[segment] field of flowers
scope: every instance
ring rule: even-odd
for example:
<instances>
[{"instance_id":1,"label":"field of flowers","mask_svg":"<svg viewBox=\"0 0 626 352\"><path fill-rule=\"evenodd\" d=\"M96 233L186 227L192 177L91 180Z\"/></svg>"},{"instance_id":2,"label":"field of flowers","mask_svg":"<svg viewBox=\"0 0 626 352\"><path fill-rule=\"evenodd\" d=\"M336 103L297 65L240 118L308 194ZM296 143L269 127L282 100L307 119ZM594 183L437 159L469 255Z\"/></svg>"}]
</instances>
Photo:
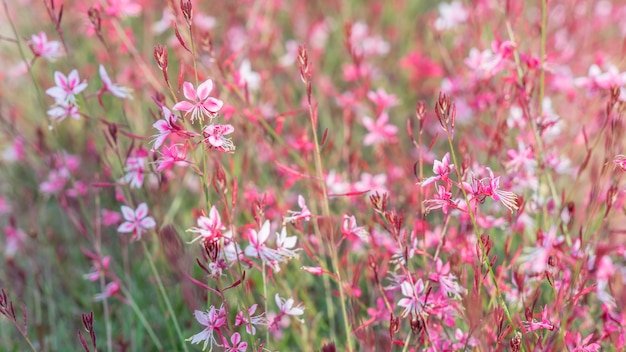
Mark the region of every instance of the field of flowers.
<instances>
[{"instance_id":1,"label":"field of flowers","mask_svg":"<svg viewBox=\"0 0 626 352\"><path fill-rule=\"evenodd\" d=\"M0 351L515 351L624 351L626 347L626 183L626 3L616 0L450 0L444 1L270 0L208 1L192 0L0 0Z\"/></svg>"}]
</instances>

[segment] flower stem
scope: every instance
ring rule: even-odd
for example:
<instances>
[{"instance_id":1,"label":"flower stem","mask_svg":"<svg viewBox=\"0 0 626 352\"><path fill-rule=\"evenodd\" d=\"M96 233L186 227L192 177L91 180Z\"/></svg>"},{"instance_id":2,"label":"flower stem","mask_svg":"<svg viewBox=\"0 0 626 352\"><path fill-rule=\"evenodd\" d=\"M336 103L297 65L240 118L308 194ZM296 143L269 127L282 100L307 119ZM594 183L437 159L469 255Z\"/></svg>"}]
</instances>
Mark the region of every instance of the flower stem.
<instances>
[{"instance_id":1,"label":"flower stem","mask_svg":"<svg viewBox=\"0 0 626 352\"><path fill-rule=\"evenodd\" d=\"M185 339L183 336L176 318L176 315L173 309L166 293L158 272L157 271L152 258L146 245L144 241L142 241L142 246L147 257L151 269L156 279L157 285L166 305L167 309L174 324L175 329L182 343L183 349L184 351L188 351Z\"/></svg>"}]
</instances>

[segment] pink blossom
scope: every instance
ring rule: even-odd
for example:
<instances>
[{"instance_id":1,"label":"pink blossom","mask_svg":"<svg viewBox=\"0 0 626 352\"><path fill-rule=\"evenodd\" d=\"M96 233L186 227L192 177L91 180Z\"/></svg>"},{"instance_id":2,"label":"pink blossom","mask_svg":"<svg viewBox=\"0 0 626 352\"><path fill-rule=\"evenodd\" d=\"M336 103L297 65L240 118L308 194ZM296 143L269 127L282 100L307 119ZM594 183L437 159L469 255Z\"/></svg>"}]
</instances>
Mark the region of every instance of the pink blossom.
<instances>
[{"instance_id":1,"label":"pink blossom","mask_svg":"<svg viewBox=\"0 0 626 352\"><path fill-rule=\"evenodd\" d=\"M74 68L67 77L62 73L58 71L55 72L54 77L56 86L47 89L45 93L54 98L57 104L68 103L76 103L75 95L79 94L87 88L87 82L80 82L78 71Z\"/></svg>"},{"instance_id":2,"label":"pink blossom","mask_svg":"<svg viewBox=\"0 0 626 352\"><path fill-rule=\"evenodd\" d=\"M266 263L275 260L278 258L277 254L274 250L269 248L265 243L269 237L270 233L270 225L269 220L266 220L259 231L252 229L249 236L250 244L245 250L245 255L252 257L257 257L261 259Z\"/></svg>"},{"instance_id":3,"label":"pink blossom","mask_svg":"<svg viewBox=\"0 0 626 352\"><path fill-rule=\"evenodd\" d=\"M582 336L580 332L577 332L577 339L576 346L570 351L575 352L596 352L601 350L601 345L597 343L590 343L593 338L593 334L591 334L584 339L582 339Z\"/></svg>"},{"instance_id":4,"label":"pink blossom","mask_svg":"<svg viewBox=\"0 0 626 352\"><path fill-rule=\"evenodd\" d=\"M226 230L226 228L222 222L220 215L216 207L212 206L209 212L209 216L200 216L197 220L197 227L190 228L186 231L198 234L198 236L188 243L193 243L201 239L203 243L209 241L215 241L219 240L222 236L222 231Z\"/></svg>"},{"instance_id":5,"label":"pink blossom","mask_svg":"<svg viewBox=\"0 0 626 352\"><path fill-rule=\"evenodd\" d=\"M142 10L141 5L137 3L132 0L107 0L108 5L105 9L105 13L110 16L114 17L131 16L136 16L140 14Z\"/></svg>"},{"instance_id":6,"label":"pink blossom","mask_svg":"<svg viewBox=\"0 0 626 352\"><path fill-rule=\"evenodd\" d=\"M458 25L467 21L469 15L467 11L460 1L454 1L450 3L441 2L438 6L440 16L436 20L434 24L436 30L441 31L455 28Z\"/></svg>"},{"instance_id":7,"label":"pink blossom","mask_svg":"<svg viewBox=\"0 0 626 352\"><path fill-rule=\"evenodd\" d=\"M171 113L171 112L167 107L163 106L162 108L163 118L155 122L152 126L157 129L159 133L153 136L153 145L152 150L156 150L160 148L163 144L167 137L182 130L178 125L176 125L177 116Z\"/></svg>"},{"instance_id":8,"label":"pink blossom","mask_svg":"<svg viewBox=\"0 0 626 352\"><path fill-rule=\"evenodd\" d=\"M95 295L94 298L95 301L102 301L108 298L112 297L119 292L120 292L120 288L119 283L115 282L117 281L112 281L105 286L104 292Z\"/></svg>"},{"instance_id":9,"label":"pink blossom","mask_svg":"<svg viewBox=\"0 0 626 352\"><path fill-rule=\"evenodd\" d=\"M102 209L101 213L102 219L102 224L105 226L109 226L114 225L120 222L122 218L121 214L118 212L106 209Z\"/></svg>"},{"instance_id":10,"label":"pink blossom","mask_svg":"<svg viewBox=\"0 0 626 352\"><path fill-rule=\"evenodd\" d=\"M209 342L212 348L214 345L221 346L218 342L213 333L216 332L221 336L221 330L226 324L226 312L224 308L220 306L219 310L212 306L211 306L210 310L206 312L195 310L194 314L196 319L201 325L205 326L205 329L199 333L188 338L187 341L189 341L193 344L197 344L204 341L203 350L205 350Z\"/></svg>"},{"instance_id":11,"label":"pink blossom","mask_svg":"<svg viewBox=\"0 0 626 352\"><path fill-rule=\"evenodd\" d=\"M550 330L554 330L555 326L548 318L548 311L546 305L542 311L541 321L533 319L530 321L523 321L522 324L526 331L526 332L530 332L545 329Z\"/></svg>"},{"instance_id":12,"label":"pink blossom","mask_svg":"<svg viewBox=\"0 0 626 352\"><path fill-rule=\"evenodd\" d=\"M418 279L415 284L411 284L410 282L406 280L402 282L401 287L402 294L406 297L398 301L397 305L405 308L401 315L405 317L412 313L417 316L421 316L424 312L424 307L422 294L424 289L424 285L421 279Z\"/></svg>"},{"instance_id":13,"label":"pink blossom","mask_svg":"<svg viewBox=\"0 0 626 352\"><path fill-rule=\"evenodd\" d=\"M8 148L3 151L2 155L2 159L7 162L15 162L19 161L23 159L25 155L24 150L24 138L19 136L13 140L12 144Z\"/></svg>"},{"instance_id":14,"label":"pink blossom","mask_svg":"<svg viewBox=\"0 0 626 352\"><path fill-rule=\"evenodd\" d=\"M524 263L523 268L531 273L543 273L546 269L549 257L553 251L553 248L563 243L564 239L562 235L557 237L557 228L553 226L547 234L541 232L538 240L539 244L533 248L525 248L523 256L519 259Z\"/></svg>"},{"instance_id":15,"label":"pink blossom","mask_svg":"<svg viewBox=\"0 0 626 352\"><path fill-rule=\"evenodd\" d=\"M450 172L454 169L454 165L450 163L450 154L446 153L441 161L435 160L433 166L433 171L436 176L431 177L419 183L423 187L435 182L435 181L440 180L446 182L449 180L448 176Z\"/></svg>"},{"instance_id":16,"label":"pink blossom","mask_svg":"<svg viewBox=\"0 0 626 352\"><path fill-rule=\"evenodd\" d=\"M64 120L65 118L70 117L75 120L79 120L80 116L79 110L77 104L65 102L61 102L47 110L47 114L53 122L59 122Z\"/></svg>"},{"instance_id":17,"label":"pink blossom","mask_svg":"<svg viewBox=\"0 0 626 352\"><path fill-rule=\"evenodd\" d=\"M298 204L302 210L298 211L293 211L289 210L288 213L291 214L283 219L283 225L288 223L297 221L301 220L308 221L311 219L312 215L307 206L304 198L301 194L298 197Z\"/></svg>"},{"instance_id":18,"label":"pink blossom","mask_svg":"<svg viewBox=\"0 0 626 352\"><path fill-rule=\"evenodd\" d=\"M614 158L614 162L617 168L618 166L621 170L626 172L626 155L618 155Z\"/></svg>"},{"instance_id":19,"label":"pink blossom","mask_svg":"<svg viewBox=\"0 0 626 352\"><path fill-rule=\"evenodd\" d=\"M322 267L316 267L302 266L300 269L309 273L320 276L324 273L324 271Z\"/></svg>"},{"instance_id":20,"label":"pink blossom","mask_svg":"<svg viewBox=\"0 0 626 352\"><path fill-rule=\"evenodd\" d=\"M470 51L469 56L465 59L465 63L474 73L477 79L482 80L491 78L498 73L501 69L503 58L499 55L494 53L489 49L481 51L473 47Z\"/></svg>"},{"instance_id":21,"label":"pink blossom","mask_svg":"<svg viewBox=\"0 0 626 352\"><path fill-rule=\"evenodd\" d=\"M113 83L105 69L103 65L99 65L99 73L103 83L103 87L101 89L98 94L99 98L106 92L108 92L117 97L123 99L132 99L131 92L129 88L123 87L117 84Z\"/></svg>"},{"instance_id":22,"label":"pink blossom","mask_svg":"<svg viewBox=\"0 0 626 352\"><path fill-rule=\"evenodd\" d=\"M389 118L388 114L383 111L375 121L369 117L363 117L363 124L369 132L364 138L363 143L366 146L384 143L392 143L396 141L396 136L398 128L392 124L388 124Z\"/></svg>"},{"instance_id":23,"label":"pink blossom","mask_svg":"<svg viewBox=\"0 0 626 352\"><path fill-rule=\"evenodd\" d=\"M220 100L209 96L209 95L213 89L213 81L209 79L199 85L197 91L190 82L184 82L183 87L184 96L190 101L182 101L174 105L173 110L182 111L186 113L185 115L191 114L191 120L193 123L196 119L202 121L204 116L208 116L212 120L222 107L224 103Z\"/></svg>"},{"instance_id":24,"label":"pink blossom","mask_svg":"<svg viewBox=\"0 0 626 352\"><path fill-rule=\"evenodd\" d=\"M287 236L286 227L283 226L280 233L276 233L276 249L277 253L281 256L281 261L286 261L290 259L298 256L297 252L301 249L295 249L296 244L297 240L297 236Z\"/></svg>"},{"instance_id":25,"label":"pink blossom","mask_svg":"<svg viewBox=\"0 0 626 352\"><path fill-rule=\"evenodd\" d=\"M245 325L247 334L255 335L256 331L255 325L267 325L267 321L264 315L265 313L255 316L253 316L257 308L258 304L254 304L248 309L247 314L242 312L238 312L236 316L235 322L235 326Z\"/></svg>"},{"instance_id":26,"label":"pink blossom","mask_svg":"<svg viewBox=\"0 0 626 352\"><path fill-rule=\"evenodd\" d=\"M224 136L232 133L234 131L234 127L230 124L220 125L210 124L204 128L203 132L204 140L209 146L217 149L223 152L231 152L235 150L235 147L231 139Z\"/></svg>"},{"instance_id":27,"label":"pink blossom","mask_svg":"<svg viewBox=\"0 0 626 352\"><path fill-rule=\"evenodd\" d=\"M365 227L361 227L357 226L356 220L355 216L344 215L342 226L342 234L347 238L351 239L355 237L360 239L365 242L369 242L369 231L366 230Z\"/></svg>"},{"instance_id":28,"label":"pink blossom","mask_svg":"<svg viewBox=\"0 0 626 352\"><path fill-rule=\"evenodd\" d=\"M99 258L94 258L93 263L94 264L91 269L89 273L83 275L84 278L92 282L95 282L99 280L101 276L105 276L108 270L110 263L111 258L109 256L105 256L101 261Z\"/></svg>"},{"instance_id":29,"label":"pink blossom","mask_svg":"<svg viewBox=\"0 0 626 352\"><path fill-rule=\"evenodd\" d=\"M125 169L126 175L122 178L122 182L128 184L133 188L141 188L143 184L144 179L145 167L145 163L146 159L143 151L139 150L136 154L136 156L127 157L126 162Z\"/></svg>"},{"instance_id":30,"label":"pink blossom","mask_svg":"<svg viewBox=\"0 0 626 352\"><path fill-rule=\"evenodd\" d=\"M302 315L304 312L304 307L300 304L294 307L294 302L293 298L285 299L281 298L278 293L275 296L275 301L280 311L281 315L296 316Z\"/></svg>"},{"instance_id":31,"label":"pink blossom","mask_svg":"<svg viewBox=\"0 0 626 352\"><path fill-rule=\"evenodd\" d=\"M229 347L226 343L225 350L227 352L242 352L247 350L248 344L247 342L242 341L241 337L239 333L235 333L230 337L231 344Z\"/></svg>"},{"instance_id":32,"label":"pink blossom","mask_svg":"<svg viewBox=\"0 0 626 352\"><path fill-rule=\"evenodd\" d=\"M61 47L61 43L57 41L48 41L47 34L43 31L36 35L32 35L31 40L29 43L29 46L34 55L37 56L43 57L52 62L61 57L64 56L64 52L63 52Z\"/></svg>"},{"instance_id":33,"label":"pink blossom","mask_svg":"<svg viewBox=\"0 0 626 352\"><path fill-rule=\"evenodd\" d=\"M148 208L146 203L142 203L134 210L127 206L122 206L121 209L123 216L126 221L118 227L117 231L121 233L132 233L131 239L134 241L141 239L142 234L147 231L147 230L156 226L156 222L152 217L148 216Z\"/></svg>"},{"instance_id":34,"label":"pink blossom","mask_svg":"<svg viewBox=\"0 0 626 352\"><path fill-rule=\"evenodd\" d=\"M455 207L457 206L452 200L452 195L448 188L441 185L437 185L437 192L432 199L424 200L423 203L425 213L428 213L433 210L438 209L442 209L443 214L448 214L450 206Z\"/></svg>"},{"instance_id":35,"label":"pink blossom","mask_svg":"<svg viewBox=\"0 0 626 352\"><path fill-rule=\"evenodd\" d=\"M365 172L360 175L360 180L355 183L353 187L357 192L369 191L370 194L376 192L383 193L388 191L385 185L387 181L387 175L383 173L375 175Z\"/></svg>"},{"instance_id":36,"label":"pink blossom","mask_svg":"<svg viewBox=\"0 0 626 352\"><path fill-rule=\"evenodd\" d=\"M434 281L439 283L441 291L447 296L445 297L451 297L456 300L460 300L462 299L461 295L465 295L467 293L467 289L463 288L457 281L457 277L453 274L450 273L450 262L443 265L441 259L438 258L436 262L436 273L430 274L430 280Z\"/></svg>"},{"instance_id":37,"label":"pink blossom","mask_svg":"<svg viewBox=\"0 0 626 352\"><path fill-rule=\"evenodd\" d=\"M235 75L235 80L240 88L247 87L247 89L251 91L255 91L259 89L261 81L261 75L251 69L251 65L250 60L246 59L242 61L239 69Z\"/></svg>"},{"instance_id":38,"label":"pink blossom","mask_svg":"<svg viewBox=\"0 0 626 352\"><path fill-rule=\"evenodd\" d=\"M23 245L24 241L28 238L26 234L23 230L12 226L6 226L4 229L5 238L4 241L4 254L6 258L14 258Z\"/></svg>"},{"instance_id":39,"label":"pink blossom","mask_svg":"<svg viewBox=\"0 0 626 352\"><path fill-rule=\"evenodd\" d=\"M376 112L381 113L389 108L397 105L398 101L396 96L392 94L388 94L384 89L381 88L376 91L372 91L368 92L367 96L369 100L373 102L376 106Z\"/></svg>"},{"instance_id":40,"label":"pink blossom","mask_svg":"<svg viewBox=\"0 0 626 352\"><path fill-rule=\"evenodd\" d=\"M161 157L156 161L157 167L156 171L159 172L173 168L175 166L185 166L189 164L189 162L186 158L186 151L178 149L179 144L173 144L173 145L163 148L161 152L160 151Z\"/></svg>"}]
</instances>

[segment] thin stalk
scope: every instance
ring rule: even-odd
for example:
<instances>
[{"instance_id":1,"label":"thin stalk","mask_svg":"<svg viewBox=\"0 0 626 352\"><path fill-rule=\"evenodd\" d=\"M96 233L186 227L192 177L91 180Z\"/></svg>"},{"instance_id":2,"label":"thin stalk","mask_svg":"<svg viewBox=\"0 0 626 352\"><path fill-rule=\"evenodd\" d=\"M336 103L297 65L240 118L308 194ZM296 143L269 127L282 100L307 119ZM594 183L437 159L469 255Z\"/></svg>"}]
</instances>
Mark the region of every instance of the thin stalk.
<instances>
[{"instance_id":1,"label":"thin stalk","mask_svg":"<svg viewBox=\"0 0 626 352\"><path fill-rule=\"evenodd\" d=\"M501 292L492 268L487 258L479 258L482 266L483 263L488 267L489 275L493 282L500 305L503 309L507 317L509 323L512 327L514 326L512 318ZM462 185L462 181L461 174L458 167L454 167L464 197L476 237L482 251L484 254L484 245L477 231L478 227L466 190ZM452 138L449 131L446 130L447 137L451 154L453 158L454 165L459 165L456 156L452 142Z\"/></svg>"},{"instance_id":2,"label":"thin stalk","mask_svg":"<svg viewBox=\"0 0 626 352\"><path fill-rule=\"evenodd\" d=\"M309 107L309 117L311 125L315 150L314 157L316 173L322 190L322 212L324 217L328 219L330 218L330 211L326 185L323 172L320 149L315 121L313 108L309 100L308 109ZM338 261L336 248L334 246L334 231L331 230L330 239L328 247L331 255L331 261L333 266L333 270L337 278L338 287L346 337L347 350L352 352L352 347L351 330L348 322L348 318L345 294L341 278ZM319 236L321 240L321 232Z\"/></svg>"},{"instance_id":3,"label":"thin stalk","mask_svg":"<svg viewBox=\"0 0 626 352\"><path fill-rule=\"evenodd\" d=\"M268 301L267 288L266 267L265 261L263 261L262 264L262 277L263 283L264 303L265 314L267 314L268 310ZM266 340L265 345L267 346L269 343L269 327L268 327L265 332L266 337L265 335Z\"/></svg>"},{"instance_id":4,"label":"thin stalk","mask_svg":"<svg viewBox=\"0 0 626 352\"><path fill-rule=\"evenodd\" d=\"M188 351L186 341L182 333L176 318L176 315L172 307L163 285L159 274L157 271L150 253L144 241L142 241L142 246L147 257L151 269L156 279L157 285L162 296L164 300L168 311L170 315L176 331L182 343L183 349L184 351Z\"/></svg>"},{"instance_id":5,"label":"thin stalk","mask_svg":"<svg viewBox=\"0 0 626 352\"><path fill-rule=\"evenodd\" d=\"M163 350L163 347L157 336L151 327L141 310L137 305L130 293L123 285L119 285L126 299L135 313L138 317L142 324L145 328L153 342L159 350Z\"/></svg>"}]
</instances>

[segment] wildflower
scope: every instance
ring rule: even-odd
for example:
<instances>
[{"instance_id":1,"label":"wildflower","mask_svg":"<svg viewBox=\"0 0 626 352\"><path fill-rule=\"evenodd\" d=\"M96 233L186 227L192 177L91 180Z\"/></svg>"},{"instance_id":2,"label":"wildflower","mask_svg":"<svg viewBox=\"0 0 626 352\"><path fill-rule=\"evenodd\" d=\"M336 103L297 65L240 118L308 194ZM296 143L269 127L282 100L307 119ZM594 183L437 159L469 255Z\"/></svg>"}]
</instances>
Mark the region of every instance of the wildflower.
<instances>
[{"instance_id":1,"label":"wildflower","mask_svg":"<svg viewBox=\"0 0 626 352\"><path fill-rule=\"evenodd\" d=\"M277 251L268 247L265 243L269 237L270 233L270 224L269 220L266 220L259 231L252 229L249 237L250 241L250 245L245 249L245 254L250 257L257 257L261 259L264 263L272 265L274 261L275 262L281 261L281 258Z\"/></svg>"},{"instance_id":2,"label":"wildflower","mask_svg":"<svg viewBox=\"0 0 626 352\"><path fill-rule=\"evenodd\" d=\"M113 95L119 98L124 99L132 99L131 92L129 88L123 87L117 84L113 83L105 69L103 65L99 65L99 73L103 83L103 87L101 89L98 94L99 98L106 92L110 92Z\"/></svg>"},{"instance_id":3,"label":"wildflower","mask_svg":"<svg viewBox=\"0 0 626 352\"><path fill-rule=\"evenodd\" d=\"M446 153L441 161L435 160L433 166L433 171L437 176L430 177L419 183L423 187L435 182L435 181L440 180L446 182L449 180L448 176L450 172L454 169L454 164L450 164L450 154Z\"/></svg>"},{"instance_id":4,"label":"wildflower","mask_svg":"<svg viewBox=\"0 0 626 352\"><path fill-rule=\"evenodd\" d=\"M63 102L59 102L61 103L55 105L48 110L47 114L53 122L59 122L64 120L65 118L70 117L73 119L78 120L80 117L79 110L77 105L73 103Z\"/></svg>"},{"instance_id":5,"label":"wildflower","mask_svg":"<svg viewBox=\"0 0 626 352\"><path fill-rule=\"evenodd\" d=\"M78 71L74 69L66 76L62 73L58 71L55 72L54 77L56 86L47 89L45 93L54 98L57 104L68 103L76 103L75 95L79 94L87 88L87 82L80 82Z\"/></svg>"},{"instance_id":6,"label":"wildflower","mask_svg":"<svg viewBox=\"0 0 626 352\"><path fill-rule=\"evenodd\" d=\"M431 274L430 279L435 282L439 283L441 291L448 297L451 297L456 300L460 300L462 295L466 294L467 290L458 284L456 275L450 273L450 264L449 262L443 265L441 259L438 258L436 262L436 273Z\"/></svg>"},{"instance_id":7,"label":"wildflower","mask_svg":"<svg viewBox=\"0 0 626 352\"><path fill-rule=\"evenodd\" d=\"M386 110L391 107L397 105L397 97L392 94L388 94L385 90L381 88L376 91L372 91L368 92L367 96L376 106L379 113Z\"/></svg>"},{"instance_id":8,"label":"wildflower","mask_svg":"<svg viewBox=\"0 0 626 352\"><path fill-rule=\"evenodd\" d=\"M441 31L455 28L459 24L463 23L467 20L469 16L467 11L461 3L460 1L454 1L450 3L440 3L438 6L440 16L436 20L434 24L436 30Z\"/></svg>"},{"instance_id":9,"label":"wildflower","mask_svg":"<svg viewBox=\"0 0 626 352\"><path fill-rule=\"evenodd\" d=\"M211 241L215 241L219 240L222 236L222 231L226 229L221 220L220 214L215 206L212 206L209 212L209 217L201 216L197 219L197 223L198 227L191 228L186 231L200 234L189 243L193 243L200 239L204 242Z\"/></svg>"},{"instance_id":10,"label":"wildflower","mask_svg":"<svg viewBox=\"0 0 626 352\"><path fill-rule=\"evenodd\" d=\"M231 342L231 346L226 345L225 347L225 351L228 352L239 352L246 351L248 346L247 342L242 341L239 333L235 333L231 336L230 340Z\"/></svg>"},{"instance_id":11,"label":"wildflower","mask_svg":"<svg viewBox=\"0 0 626 352\"><path fill-rule=\"evenodd\" d=\"M321 276L324 272L323 268L321 267L316 267L302 266L300 269L312 274L315 275Z\"/></svg>"},{"instance_id":12,"label":"wildflower","mask_svg":"<svg viewBox=\"0 0 626 352\"><path fill-rule=\"evenodd\" d=\"M35 56L39 56L45 58L50 61L54 61L58 58L62 57L64 54L61 49L61 44L57 41L48 41L46 33L42 31L39 34L31 36L31 40L28 45Z\"/></svg>"},{"instance_id":13,"label":"wildflower","mask_svg":"<svg viewBox=\"0 0 626 352\"><path fill-rule=\"evenodd\" d=\"M253 304L248 310L247 315L242 312L238 312L236 316L235 322L235 326L246 325L246 331L248 334L255 335L256 331L255 325L267 325L267 321L264 315L265 313L255 316L253 316L257 308L258 304Z\"/></svg>"},{"instance_id":14,"label":"wildflower","mask_svg":"<svg viewBox=\"0 0 626 352\"><path fill-rule=\"evenodd\" d=\"M215 330L219 334L221 333L220 329L226 325L226 312L224 308L220 306L219 310L212 306L208 312L206 312L195 310L194 314L196 319L201 325L206 326L204 330L197 334L192 336L186 340L191 342L193 344L197 344L204 341L203 350L204 351L210 342L211 347L214 345L221 346L217 341L214 335Z\"/></svg>"},{"instance_id":15,"label":"wildflower","mask_svg":"<svg viewBox=\"0 0 626 352\"><path fill-rule=\"evenodd\" d=\"M523 321L522 324L526 330L526 332L530 332L543 329L551 330L551 331L555 329L555 325L549 321L548 316L548 311L546 305L542 311L542 320L540 321L533 319L530 321Z\"/></svg>"},{"instance_id":16,"label":"wildflower","mask_svg":"<svg viewBox=\"0 0 626 352\"><path fill-rule=\"evenodd\" d=\"M300 194L298 197L298 204L302 211L293 211L289 210L288 212L290 216L284 218L283 225L288 223L297 221L302 220L309 221L312 215L307 206L306 205L304 197Z\"/></svg>"},{"instance_id":17,"label":"wildflower","mask_svg":"<svg viewBox=\"0 0 626 352\"><path fill-rule=\"evenodd\" d=\"M234 131L234 127L229 124L222 125L218 124L211 124L206 126L203 131L204 141L208 143L209 146L217 149L223 152L230 152L235 150L235 147L230 138L224 137L229 134L230 134Z\"/></svg>"},{"instance_id":18,"label":"wildflower","mask_svg":"<svg viewBox=\"0 0 626 352\"><path fill-rule=\"evenodd\" d=\"M123 183L130 184L131 187L136 188L141 188L143 183L144 177L146 156L144 150L139 150L136 156L130 157L126 159L125 171L126 173L122 180Z\"/></svg>"},{"instance_id":19,"label":"wildflower","mask_svg":"<svg viewBox=\"0 0 626 352\"><path fill-rule=\"evenodd\" d=\"M95 295L94 297L94 301L102 301L113 296L119 292L120 291L120 287L118 283L114 281L109 283L105 286L104 292Z\"/></svg>"},{"instance_id":20,"label":"wildflower","mask_svg":"<svg viewBox=\"0 0 626 352\"><path fill-rule=\"evenodd\" d=\"M153 145L152 150L159 149L163 144L166 139L170 134L175 133L181 130L179 126L176 125L177 116L171 113L169 109L164 106L162 108L163 118L157 121L152 126L157 129L159 133L153 136Z\"/></svg>"},{"instance_id":21,"label":"wildflower","mask_svg":"<svg viewBox=\"0 0 626 352\"><path fill-rule=\"evenodd\" d=\"M23 159L25 154L24 151L24 137L16 137L11 145L2 152L0 159L1 159L7 162L14 162L19 161Z\"/></svg>"},{"instance_id":22,"label":"wildflower","mask_svg":"<svg viewBox=\"0 0 626 352\"><path fill-rule=\"evenodd\" d=\"M369 232L363 227L358 227L356 223L356 218L353 216L344 215L344 218L342 224L342 233L345 237L350 238L357 237L365 242L369 241Z\"/></svg>"},{"instance_id":23,"label":"wildflower","mask_svg":"<svg viewBox=\"0 0 626 352\"><path fill-rule=\"evenodd\" d=\"M593 338L593 334L592 334L588 336L584 339L582 339L582 336L580 332L577 333L577 338L576 345L572 351L573 352L595 352L600 351L601 347L601 345L597 343L590 343L591 339Z\"/></svg>"},{"instance_id":24,"label":"wildflower","mask_svg":"<svg viewBox=\"0 0 626 352\"><path fill-rule=\"evenodd\" d=\"M508 191L500 190L499 187L500 176L495 177L491 169L487 168L489 173L488 184L484 189L484 190L488 196L497 201L501 201L504 206L508 208L512 212L518 209L517 200L517 196L513 193Z\"/></svg>"},{"instance_id":25,"label":"wildflower","mask_svg":"<svg viewBox=\"0 0 626 352\"><path fill-rule=\"evenodd\" d=\"M384 143L390 143L395 141L395 135L397 134L398 128L391 124L387 124L389 120L389 116L386 112L382 112L375 121L369 117L363 117L363 124L369 132L364 138L363 143L366 146L379 144Z\"/></svg>"},{"instance_id":26,"label":"wildflower","mask_svg":"<svg viewBox=\"0 0 626 352\"><path fill-rule=\"evenodd\" d=\"M441 185L437 185L437 194L435 194L433 199L424 200L423 203L425 213L429 213L431 211L437 209L442 209L443 214L448 214L450 206L456 207L456 204L451 200L452 195L448 188Z\"/></svg>"},{"instance_id":27,"label":"wildflower","mask_svg":"<svg viewBox=\"0 0 626 352\"><path fill-rule=\"evenodd\" d=\"M405 308L402 314L403 318L407 316L411 313L421 317L424 313L422 299L423 298L421 295L424 289L424 285L421 279L418 279L413 286L408 280L403 281L401 285L401 290L405 298L400 299L397 304L400 306Z\"/></svg>"},{"instance_id":28,"label":"wildflower","mask_svg":"<svg viewBox=\"0 0 626 352\"><path fill-rule=\"evenodd\" d=\"M275 301L280 311L280 315L294 316L293 317L301 315L304 313L304 307L300 304L294 307L294 302L293 298L286 299L280 298L279 294L275 294Z\"/></svg>"},{"instance_id":29,"label":"wildflower","mask_svg":"<svg viewBox=\"0 0 626 352\"><path fill-rule=\"evenodd\" d=\"M21 229L11 226L6 226L4 229L5 236L4 243L4 255L7 259L14 258L15 256L22 246L27 237L26 233L24 233Z\"/></svg>"},{"instance_id":30,"label":"wildflower","mask_svg":"<svg viewBox=\"0 0 626 352\"><path fill-rule=\"evenodd\" d=\"M119 212L114 211L106 209L102 209L101 214L102 220L102 224L105 226L109 226L114 225L120 222L121 220L121 216Z\"/></svg>"},{"instance_id":31,"label":"wildflower","mask_svg":"<svg viewBox=\"0 0 626 352\"><path fill-rule=\"evenodd\" d=\"M179 150L177 143L168 147L163 148L160 159L156 161L157 167L156 171L159 172L168 169L170 169L174 166L185 166L190 162L186 158L186 154L185 150Z\"/></svg>"},{"instance_id":32,"label":"wildflower","mask_svg":"<svg viewBox=\"0 0 626 352\"><path fill-rule=\"evenodd\" d=\"M213 81L209 79L199 85L197 91L190 82L184 82L183 87L184 96L190 101L182 101L174 105L173 109L179 111L184 111L186 115L191 114L191 121L193 122L197 119L202 120L204 116L208 116L212 120L222 107L224 103L220 100L209 96L209 95L213 89Z\"/></svg>"},{"instance_id":33,"label":"wildflower","mask_svg":"<svg viewBox=\"0 0 626 352\"><path fill-rule=\"evenodd\" d=\"M105 275L109 267L111 258L108 255L101 259L94 258L93 262L94 264L91 269L87 274L83 275L84 279L94 282L99 280L101 276Z\"/></svg>"},{"instance_id":34,"label":"wildflower","mask_svg":"<svg viewBox=\"0 0 626 352\"><path fill-rule=\"evenodd\" d=\"M276 233L277 238L276 243L277 248L276 250L279 256L281 256L281 261L285 261L292 258L297 257L297 253L298 249L293 249L296 245L297 237L295 236L287 236L286 229L285 227L282 227L280 234Z\"/></svg>"},{"instance_id":35,"label":"wildflower","mask_svg":"<svg viewBox=\"0 0 626 352\"><path fill-rule=\"evenodd\" d=\"M148 215L148 208L146 203L142 203L134 210L127 206L122 206L121 209L123 216L126 221L118 227L117 231L121 233L132 233L131 239L134 241L141 239L142 234L149 229L155 227L156 223L154 219Z\"/></svg>"},{"instance_id":36,"label":"wildflower","mask_svg":"<svg viewBox=\"0 0 626 352\"><path fill-rule=\"evenodd\" d=\"M240 88L246 86L248 90L253 91L257 90L260 86L261 76L258 72L252 71L250 61L246 59L242 61L242 62L238 71L236 73L235 80Z\"/></svg>"}]
</instances>

